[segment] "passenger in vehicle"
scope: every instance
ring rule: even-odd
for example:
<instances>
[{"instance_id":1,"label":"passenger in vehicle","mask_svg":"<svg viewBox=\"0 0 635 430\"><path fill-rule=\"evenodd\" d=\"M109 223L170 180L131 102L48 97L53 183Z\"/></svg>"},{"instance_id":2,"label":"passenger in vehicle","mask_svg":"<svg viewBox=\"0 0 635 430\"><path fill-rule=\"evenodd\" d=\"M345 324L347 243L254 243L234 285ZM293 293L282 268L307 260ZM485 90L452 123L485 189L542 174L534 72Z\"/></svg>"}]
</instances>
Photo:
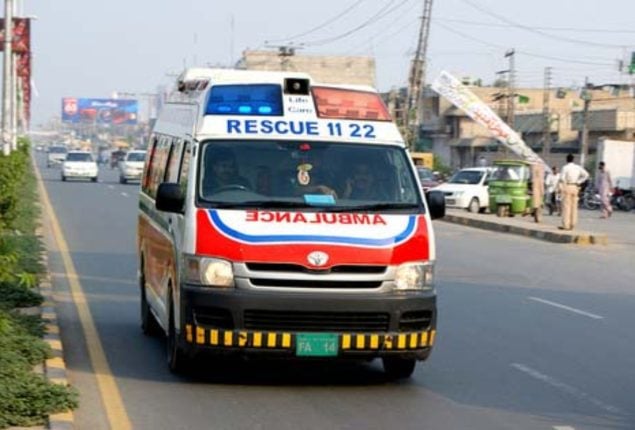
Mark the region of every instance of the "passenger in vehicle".
<instances>
[{"instance_id":1,"label":"passenger in vehicle","mask_svg":"<svg viewBox=\"0 0 635 430\"><path fill-rule=\"evenodd\" d=\"M203 182L203 190L204 194L212 194L233 189L237 189L250 190L251 186L248 180L239 174L235 156L231 150L224 148L220 148L211 151L206 158L205 174Z\"/></svg>"},{"instance_id":2,"label":"passenger in vehicle","mask_svg":"<svg viewBox=\"0 0 635 430\"><path fill-rule=\"evenodd\" d=\"M378 171L369 163L362 162L354 165L350 176L346 181L345 188L342 194L342 198L357 200L386 200L387 194L379 182L376 177Z\"/></svg>"}]
</instances>

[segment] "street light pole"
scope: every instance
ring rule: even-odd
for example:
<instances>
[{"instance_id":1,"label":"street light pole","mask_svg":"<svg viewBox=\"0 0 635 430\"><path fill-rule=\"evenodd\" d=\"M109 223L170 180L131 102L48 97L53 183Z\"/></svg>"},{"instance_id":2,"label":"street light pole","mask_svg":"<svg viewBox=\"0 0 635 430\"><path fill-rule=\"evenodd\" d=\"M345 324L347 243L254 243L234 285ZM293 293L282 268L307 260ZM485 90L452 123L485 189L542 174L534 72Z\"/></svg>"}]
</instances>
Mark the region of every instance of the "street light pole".
<instances>
[{"instance_id":1,"label":"street light pole","mask_svg":"<svg viewBox=\"0 0 635 430\"><path fill-rule=\"evenodd\" d=\"M8 155L11 153L12 139L11 129L12 125L11 113L13 108L12 103L12 88L13 82L12 63L13 51L12 53L13 25L13 4L12 0L5 0L4 27L4 43L2 105L2 146L4 155Z\"/></svg>"}]
</instances>

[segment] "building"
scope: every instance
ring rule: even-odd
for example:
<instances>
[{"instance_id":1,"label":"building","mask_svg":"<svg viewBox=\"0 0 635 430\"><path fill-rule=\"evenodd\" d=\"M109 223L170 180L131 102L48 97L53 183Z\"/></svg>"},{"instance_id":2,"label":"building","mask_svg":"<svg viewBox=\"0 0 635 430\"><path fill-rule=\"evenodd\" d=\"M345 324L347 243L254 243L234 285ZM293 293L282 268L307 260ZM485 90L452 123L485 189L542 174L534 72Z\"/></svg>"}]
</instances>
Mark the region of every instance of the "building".
<instances>
[{"instance_id":1,"label":"building","mask_svg":"<svg viewBox=\"0 0 635 430\"><path fill-rule=\"evenodd\" d=\"M376 73L375 68L375 61L373 57L359 56L329 56L307 55L296 55L294 50L290 48L282 49L278 51L265 51L247 50L243 52L243 56L236 66L240 69L268 71L289 71L304 72L310 74L312 78L319 82L334 84L353 84L375 86Z\"/></svg>"},{"instance_id":2,"label":"building","mask_svg":"<svg viewBox=\"0 0 635 430\"><path fill-rule=\"evenodd\" d=\"M579 91L554 89L549 92L549 112L547 116L543 113L543 89L531 88L516 89L515 119L513 128L521 134L524 141L538 153L542 153L546 120L548 116L551 142L551 152L542 156L551 164L561 164L567 153L579 153L583 120L584 101ZM472 120L462 111L430 89L426 88L423 103L421 138L443 162L454 168L473 166L482 155L490 162L505 157L511 157L486 129ZM608 137L612 139L631 140L635 137L635 99L627 86L604 86L587 90L591 98L588 117L589 139L589 154L594 154L599 137ZM507 115L507 88L470 86L471 90L504 119Z\"/></svg>"}]
</instances>

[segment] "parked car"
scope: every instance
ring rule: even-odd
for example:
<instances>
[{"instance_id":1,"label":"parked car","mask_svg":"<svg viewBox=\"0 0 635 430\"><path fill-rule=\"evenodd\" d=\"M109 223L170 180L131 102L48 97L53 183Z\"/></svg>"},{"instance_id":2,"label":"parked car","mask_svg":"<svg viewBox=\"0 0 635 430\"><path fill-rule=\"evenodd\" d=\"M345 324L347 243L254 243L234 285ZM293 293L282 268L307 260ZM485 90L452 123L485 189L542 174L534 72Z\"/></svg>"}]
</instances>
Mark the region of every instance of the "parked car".
<instances>
[{"instance_id":1,"label":"parked car","mask_svg":"<svg viewBox=\"0 0 635 430\"><path fill-rule=\"evenodd\" d=\"M63 163L61 175L61 180L65 181L70 178L78 178L89 179L94 182L97 182L98 176L98 167L91 152L85 151L71 151L66 154L66 157Z\"/></svg>"},{"instance_id":2,"label":"parked car","mask_svg":"<svg viewBox=\"0 0 635 430\"><path fill-rule=\"evenodd\" d=\"M130 181L140 181L143 171L146 155L146 151L136 150L128 151L123 160L119 162L120 178L120 183L124 184Z\"/></svg>"},{"instance_id":3,"label":"parked car","mask_svg":"<svg viewBox=\"0 0 635 430\"><path fill-rule=\"evenodd\" d=\"M440 183L434 173L429 169L425 167L417 166L417 171L422 187L423 191L425 192L432 188L437 187Z\"/></svg>"},{"instance_id":4,"label":"parked car","mask_svg":"<svg viewBox=\"0 0 635 430\"><path fill-rule=\"evenodd\" d=\"M47 167L51 167L56 165L60 165L65 159L67 152L67 147L59 145L55 145L48 148L47 163Z\"/></svg>"},{"instance_id":5,"label":"parked car","mask_svg":"<svg viewBox=\"0 0 635 430\"><path fill-rule=\"evenodd\" d=\"M488 183L488 179L492 169L487 167L476 167L463 169L454 174L449 181L432 189L442 191L445 196L446 207L461 208L467 209L471 212L482 212L486 210L489 204Z\"/></svg>"}]
</instances>

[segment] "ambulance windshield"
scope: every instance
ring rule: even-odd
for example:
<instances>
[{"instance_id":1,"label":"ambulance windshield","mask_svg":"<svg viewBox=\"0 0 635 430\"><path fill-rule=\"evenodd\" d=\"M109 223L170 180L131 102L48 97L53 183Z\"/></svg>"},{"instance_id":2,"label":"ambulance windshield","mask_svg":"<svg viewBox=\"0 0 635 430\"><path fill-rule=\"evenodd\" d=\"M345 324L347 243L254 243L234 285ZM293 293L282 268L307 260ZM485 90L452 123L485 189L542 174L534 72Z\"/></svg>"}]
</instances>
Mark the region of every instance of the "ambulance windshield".
<instances>
[{"instance_id":1,"label":"ambulance windshield","mask_svg":"<svg viewBox=\"0 0 635 430\"><path fill-rule=\"evenodd\" d=\"M199 201L202 205L216 207L322 208L328 210L388 210L423 209L415 178L411 170L407 155L403 148L384 145L349 144L338 142L267 141L247 141L208 141L202 145L199 180Z\"/></svg>"}]
</instances>

